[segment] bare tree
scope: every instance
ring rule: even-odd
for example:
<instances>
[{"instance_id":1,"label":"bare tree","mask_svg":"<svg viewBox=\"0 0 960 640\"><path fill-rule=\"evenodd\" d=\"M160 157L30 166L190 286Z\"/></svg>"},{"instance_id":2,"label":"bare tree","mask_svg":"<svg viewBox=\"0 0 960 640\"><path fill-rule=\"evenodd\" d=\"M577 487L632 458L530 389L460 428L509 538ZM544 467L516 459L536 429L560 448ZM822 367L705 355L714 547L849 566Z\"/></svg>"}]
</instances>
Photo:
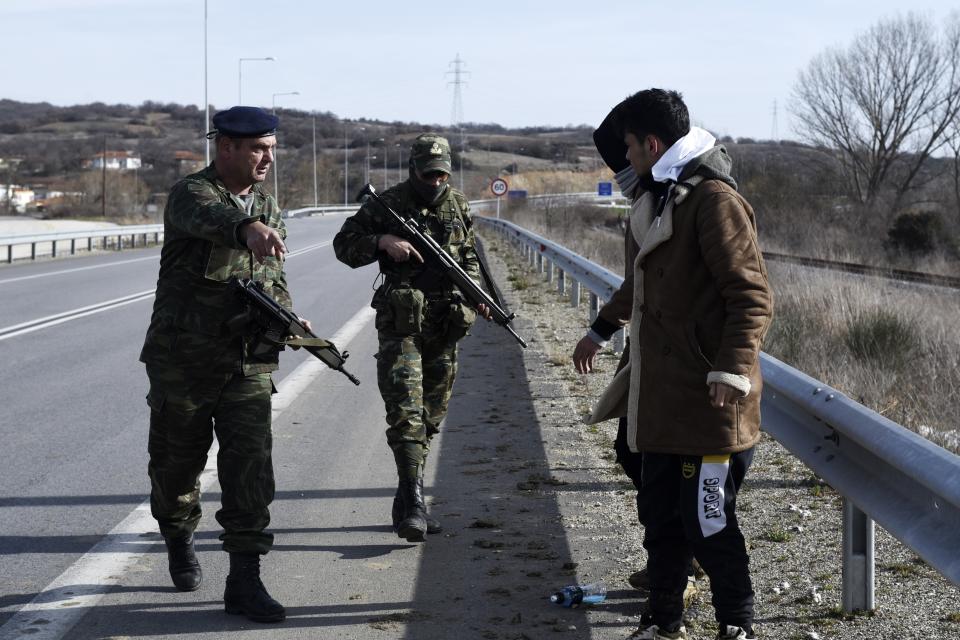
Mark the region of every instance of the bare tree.
<instances>
[{"instance_id":1,"label":"bare tree","mask_svg":"<svg viewBox=\"0 0 960 640\"><path fill-rule=\"evenodd\" d=\"M960 221L960 117L954 120L948 133L948 144L952 154L952 167L953 189L955 211Z\"/></svg>"},{"instance_id":2,"label":"bare tree","mask_svg":"<svg viewBox=\"0 0 960 640\"><path fill-rule=\"evenodd\" d=\"M924 163L947 142L946 130L960 113L960 14L954 12L945 22L939 35L930 21L912 14L881 22L860 36L846 50L830 50L817 56L800 75L794 89L794 112L799 120L799 132L807 141L837 149L852 197L871 205L884 187L892 188L895 208L905 193L913 186Z\"/></svg>"}]
</instances>

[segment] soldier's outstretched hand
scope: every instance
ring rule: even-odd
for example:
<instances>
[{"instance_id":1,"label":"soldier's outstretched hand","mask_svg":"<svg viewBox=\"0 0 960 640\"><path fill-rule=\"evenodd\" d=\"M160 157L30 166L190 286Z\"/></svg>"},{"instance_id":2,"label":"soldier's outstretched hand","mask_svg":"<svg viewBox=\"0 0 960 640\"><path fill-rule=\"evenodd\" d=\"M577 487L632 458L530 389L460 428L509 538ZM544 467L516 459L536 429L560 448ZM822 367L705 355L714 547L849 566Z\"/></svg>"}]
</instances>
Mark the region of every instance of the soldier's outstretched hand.
<instances>
[{"instance_id":1,"label":"soldier's outstretched hand","mask_svg":"<svg viewBox=\"0 0 960 640\"><path fill-rule=\"evenodd\" d=\"M241 239L252 253L257 261L262 264L266 257L274 257L282 259L287 250L285 245L278 231L259 221L256 221L242 226L240 232Z\"/></svg>"},{"instance_id":2,"label":"soldier's outstretched hand","mask_svg":"<svg viewBox=\"0 0 960 640\"><path fill-rule=\"evenodd\" d=\"M390 234L385 234L379 237L378 244L378 249L385 251L395 262L406 262L412 258L418 262L422 263L423 259L420 253L406 240L400 237Z\"/></svg>"}]
</instances>

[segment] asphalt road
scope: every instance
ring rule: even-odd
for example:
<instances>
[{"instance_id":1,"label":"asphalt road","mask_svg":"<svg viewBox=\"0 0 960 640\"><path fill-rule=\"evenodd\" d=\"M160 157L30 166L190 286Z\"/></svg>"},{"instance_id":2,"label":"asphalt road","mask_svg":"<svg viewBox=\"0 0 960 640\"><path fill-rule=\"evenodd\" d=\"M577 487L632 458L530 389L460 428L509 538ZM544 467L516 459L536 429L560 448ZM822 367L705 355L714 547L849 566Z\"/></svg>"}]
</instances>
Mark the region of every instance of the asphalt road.
<instances>
[{"instance_id":1,"label":"asphalt road","mask_svg":"<svg viewBox=\"0 0 960 640\"><path fill-rule=\"evenodd\" d=\"M545 600L552 589L573 579L574 555L600 542L570 548L556 491L540 491L541 487L564 488L580 510L581 492L592 488L553 482L544 438L556 439L559 430L544 431L532 400L566 393L536 377L544 355L522 349L499 327L481 322L460 348L460 370L448 419L433 446L424 486L433 512L444 522L445 532L418 546L396 537L388 523L396 479L392 456L384 441L384 417L375 377L376 340L369 303L377 268L351 270L336 262L329 243L344 217L290 220L288 279L298 313L312 320L316 332L350 351L348 367L363 383L357 387L304 354L282 353L273 421L277 494L271 509L275 547L263 562L263 580L289 611L284 624L263 626L223 612L222 595L227 565L214 515L220 498L212 457L204 477L204 516L196 533L205 582L196 593L178 593L169 582L164 548L148 509L146 376L137 358L152 305L158 250L138 250L0 269L0 435L0 640L73 640L137 638L332 638L343 639L554 638L559 631L569 640L594 638L584 610L558 609ZM127 303L53 325L62 313L132 296ZM528 318L516 326L527 337L535 332Z\"/></svg>"},{"instance_id":2,"label":"asphalt road","mask_svg":"<svg viewBox=\"0 0 960 640\"><path fill-rule=\"evenodd\" d=\"M0 626L85 555L147 498L149 484L146 476L147 378L137 358L152 306L159 251L155 248L14 266L0 269L0 420L0 577ZM344 217L290 220L288 278L298 313L312 320L317 335L332 337L360 311L360 335L347 347L353 354L347 367L364 382L357 388L338 374L323 370L276 424L278 493L275 511L284 512L287 501L318 500L325 496L388 495L390 454L382 444L383 412L376 387L373 353L376 347L368 307L376 267L350 271L336 260L329 243ZM283 354L276 381L282 388L286 377L311 357L291 352ZM200 548L206 552L218 549L215 520L205 519ZM289 449L308 457L311 472L291 479ZM227 559L218 552L208 563L208 584L223 584L216 561ZM212 517L218 497L216 484L207 495L207 512ZM82 315L96 305L128 298L133 301ZM353 440L353 458L345 459L343 439ZM347 499L335 511L353 512ZM167 580L149 578L165 591ZM163 547L151 544L150 554L158 555ZM75 637L94 637L79 627ZM371 521L382 522L382 507ZM0 627L0 638L11 630Z\"/></svg>"}]
</instances>

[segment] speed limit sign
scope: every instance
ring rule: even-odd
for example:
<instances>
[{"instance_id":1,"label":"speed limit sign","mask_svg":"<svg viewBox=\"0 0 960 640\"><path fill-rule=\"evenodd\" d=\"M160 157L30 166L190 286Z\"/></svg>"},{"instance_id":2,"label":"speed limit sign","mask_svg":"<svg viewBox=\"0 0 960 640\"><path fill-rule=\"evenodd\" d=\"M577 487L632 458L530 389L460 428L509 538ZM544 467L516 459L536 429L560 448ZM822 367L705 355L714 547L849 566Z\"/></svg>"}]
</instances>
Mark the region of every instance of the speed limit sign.
<instances>
[{"instance_id":1,"label":"speed limit sign","mask_svg":"<svg viewBox=\"0 0 960 640\"><path fill-rule=\"evenodd\" d=\"M490 187L493 194L498 198L506 194L508 190L508 185L506 181L501 178L497 178L492 181Z\"/></svg>"}]
</instances>

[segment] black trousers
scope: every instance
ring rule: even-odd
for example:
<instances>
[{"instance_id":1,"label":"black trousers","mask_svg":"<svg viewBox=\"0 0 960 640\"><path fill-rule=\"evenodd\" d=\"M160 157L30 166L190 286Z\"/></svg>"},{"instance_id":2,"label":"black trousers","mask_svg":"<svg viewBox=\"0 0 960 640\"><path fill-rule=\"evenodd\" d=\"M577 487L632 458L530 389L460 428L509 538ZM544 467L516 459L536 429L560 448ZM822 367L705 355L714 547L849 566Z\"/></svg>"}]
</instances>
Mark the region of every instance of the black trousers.
<instances>
[{"instance_id":1,"label":"black trousers","mask_svg":"<svg viewBox=\"0 0 960 640\"><path fill-rule=\"evenodd\" d=\"M627 417L620 417L618 424L618 429L614 445L614 449L617 463L621 465L626 475L630 478L638 492L640 491L642 477L643 453L635 453L630 450L627 441ZM639 511L639 501L638 503L638 513Z\"/></svg>"},{"instance_id":2,"label":"black trousers","mask_svg":"<svg viewBox=\"0 0 960 640\"><path fill-rule=\"evenodd\" d=\"M648 553L648 570L651 582L650 609L653 623L666 630L674 630L681 625L683 612L683 594L692 557L696 557L710 581L717 622L752 630L754 598L745 543L736 518L736 494L753 459L754 449L734 454L702 457L645 452L642 456L642 489L638 498L639 518L645 529L644 546Z\"/></svg>"}]
</instances>

